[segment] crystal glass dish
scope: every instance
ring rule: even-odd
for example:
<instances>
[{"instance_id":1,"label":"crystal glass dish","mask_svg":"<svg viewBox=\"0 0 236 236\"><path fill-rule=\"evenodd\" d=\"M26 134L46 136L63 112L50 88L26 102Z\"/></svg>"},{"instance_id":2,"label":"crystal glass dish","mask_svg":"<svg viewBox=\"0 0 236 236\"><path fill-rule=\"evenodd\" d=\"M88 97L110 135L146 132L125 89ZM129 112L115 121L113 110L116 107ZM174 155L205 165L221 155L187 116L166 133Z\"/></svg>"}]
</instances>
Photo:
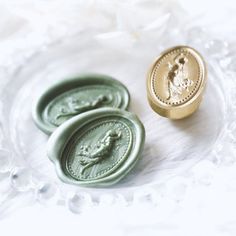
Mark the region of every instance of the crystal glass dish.
<instances>
[{"instance_id":1,"label":"crystal glass dish","mask_svg":"<svg viewBox=\"0 0 236 236\"><path fill-rule=\"evenodd\" d=\"M3 133L3 149L11 153L11 160L18 169L11 172L13 187L20 191L31 190L39 194L50 192L52 197L58 191L57 200L66 200L68 192L79 193L84 193L96 202L104 194L118 195L126 199L133 199L134 194L145 189L157 189L171 178L182 175L195 164L205 158L214 158L225 138L226 128L233 119L233 109L230 99L232 95L230 88L232 83L228 75L222 73L219 57L224 58L227 47L224 43L201 39L202 29L194 28L183 32L166 32L165 36L157 34L152 37L148 33L124 41L123 36L118 34L92 35L88 32L82 32L49 44L44 50L35 51L34 55L18 66L14 73L7 79L0 96L1 106L1 121ZM53 165L48 158L46 152L47 135L40 131L33 122L31 113L33 100L48 86L62 79L73 77L81 73L100 73L112 76L126 85L131 94L131 105L129 110L137 114L144 124L146 131L146 141L144 150L140 161L130 174L117 184L108 188L84 188L62 183L57 177ZM178 44L187 44L200 51L207 62L208 72L208 83L200 109L190 117L179 121L173 121L159 116L152 111L148 104L146 97L146 77L149 66L162 50ZM217 55L213 49L214 43L218 43L221 49ZM22 172L26 176L22 182L18 180ZM195 36L196 32L200 35L197 42ZM26 175L26 169L30 174Z\"/></svg>"}]
</instances>

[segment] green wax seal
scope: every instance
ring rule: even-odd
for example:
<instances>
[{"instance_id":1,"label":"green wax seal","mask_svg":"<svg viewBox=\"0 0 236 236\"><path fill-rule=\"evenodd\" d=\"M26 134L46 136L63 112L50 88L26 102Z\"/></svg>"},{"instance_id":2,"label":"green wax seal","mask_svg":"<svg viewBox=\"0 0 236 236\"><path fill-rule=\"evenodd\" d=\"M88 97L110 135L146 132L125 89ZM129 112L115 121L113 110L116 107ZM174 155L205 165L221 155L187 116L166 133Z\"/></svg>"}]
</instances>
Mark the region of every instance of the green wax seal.
<instances>
[{"instance_id":1,"label":"green wax seal","mask_svg":"<svg viewBox=\"0 0 236 236\"><path fill-rule=\"evenodd\" d=\"M54 162L58 176L63 182L85 186L106 186L111 185L117 182L127 174L133 167L139 158L142 149L144 144L145 136L145 131L143 126L137 116L132 113L123 110L112 108L101 108L81 114L67 121L63 124L53 133L49 139L47 149L50 160Z\"/></svg>"},{"instance_id":2,"label":"green wax seal","mask_svg":"<svg viewBox=\"0 0 236 236\"><path fill-rule=\"evenodd\" d=\"M77 115L97 108L108 107L127 109L129 102L129 95L128 91L123 84L109 76L93 74L89 74L87 75L81 75L75 78L63 80L49 88L42 94L38 98L34 104L32 113L36 125L43 131L48 134L52 133L60 125L67 120Z\"/></svg>"}]
</instances>

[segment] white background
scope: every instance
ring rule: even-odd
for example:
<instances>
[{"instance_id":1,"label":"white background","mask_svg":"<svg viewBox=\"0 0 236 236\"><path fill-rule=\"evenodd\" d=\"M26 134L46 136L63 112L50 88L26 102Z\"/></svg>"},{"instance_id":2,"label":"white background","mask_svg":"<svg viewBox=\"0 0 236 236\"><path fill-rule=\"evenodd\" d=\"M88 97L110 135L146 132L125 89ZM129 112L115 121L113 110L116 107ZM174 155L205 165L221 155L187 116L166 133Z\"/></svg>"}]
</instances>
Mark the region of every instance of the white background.
<instances>
[{"instance_id":1,"label":"white background","mask_svg":"<svg viewBox=\"0 0 236 236\"><path fill-rule=\"evenodd\" d=\"M211 236L222 235L236 235L236 229L235 222L229 219L227 231L219 227L215 229L215 223L210 222L216 222L215 217L222 212L214 212L214 206L207 209L212 212L199 211L197 215L194 215L194 212L189 211L177 224L178 228L171 228L168 224L168 218L164 224L159 225L155 223L155 214L148 208L133 208L129 220L125 222L124 217L127 210L123 209L111 210L105 207L102 211L87 212L81 215L74 214L64 207L49 207L36 204L23 207L12 213L0 222L0 234L5 236L20 235L30 235L41 236L46 234L65 235L121 235L158 235L154 232L158 232L160 236L171 235ZM203 0L194 1L181 0L179 1L191 16L199 17L198 22L202 25L210 25L212 30L221 38L229 40L235 38L236 28L236 2L232 0L217 1ZM17 29L19 22L10 23L7 31L0 27L0 40L10 33ZM10 3L12 8L15 6L24 8L24 1L0 1L0 13L3 11L1 7ZM206 191L206 196L214 198L214 194ZM32 12L36 11L32 0ZM230 208L227 208L229 212L225 214L231 215ZM223 198L218 204L226 201ZM47 8L46 1L42 1ZM68 5L70 1L65 1ZM63 3L60 8L63 9ZM2 14L0 14L0 22ZM204 208L205 206L197 206ZM223 205L220 209L224 209ZM182 206L187 208L189 206Z\"/></svg>"}]
</instances>

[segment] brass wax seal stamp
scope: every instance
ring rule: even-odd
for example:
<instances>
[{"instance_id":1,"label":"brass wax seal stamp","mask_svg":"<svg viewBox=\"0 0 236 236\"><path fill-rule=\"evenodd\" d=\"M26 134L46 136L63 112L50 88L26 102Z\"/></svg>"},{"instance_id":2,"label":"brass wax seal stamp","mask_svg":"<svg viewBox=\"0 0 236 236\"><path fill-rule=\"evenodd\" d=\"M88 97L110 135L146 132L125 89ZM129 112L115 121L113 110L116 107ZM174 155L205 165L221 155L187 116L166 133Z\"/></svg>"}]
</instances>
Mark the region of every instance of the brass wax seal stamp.
<instances>
[{"instance_id":1,"label":"brass wax seal stamp","mask_svg":"<svg viewBox=\"0 0 236 236\"><path fill-rule=\"evenodd\" d=\"M207 76L206 65L201 55L195 50L187 46L177 46L164 51L156 60L150 69L147 80L147 94L149 103L153 110L159 114L159 115L173 119L180 119L188 116L195 112L201 103L202 97L206 82Z\"/></svg>"}]
</instances>

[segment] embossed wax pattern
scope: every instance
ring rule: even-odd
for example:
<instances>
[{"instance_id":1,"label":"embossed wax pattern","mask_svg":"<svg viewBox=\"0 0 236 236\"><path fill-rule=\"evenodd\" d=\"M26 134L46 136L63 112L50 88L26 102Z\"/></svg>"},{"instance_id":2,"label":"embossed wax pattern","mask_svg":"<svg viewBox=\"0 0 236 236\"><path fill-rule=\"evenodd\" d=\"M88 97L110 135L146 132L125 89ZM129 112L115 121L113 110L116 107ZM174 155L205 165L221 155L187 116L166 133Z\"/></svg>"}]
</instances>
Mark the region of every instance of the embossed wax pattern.
<instances>
[{"instance_id":1,"label":"embossed wax pattern","mask_svg":"<svg viewBox=\"0 0 236 236\"><path fill-rule=\"evenodd\" d=\"M206 81L206 67L203 59L197 51L187 46L178 46L167 50L158 58L152 67L148 76L147 82L148 98L150 104L154 111L163 116L173 119L179 119L191 115L197 109L200 104Z\"/></svg>"},{"instance_id":2,"label":"embossed wax pattern","mask_svg":"<svg viewBox=\"0 0 236 236\"><path fill-rule=\"evenodd\" d=\"M87 111L104 107L111 107L123 109L127 108L129 104L129 94L125 86L118 81L108 76L95 74L81 75L71 79L66 79L52 86L42 93L36 101L33 107L33 117L35 122L40 129L46 133L49 134L64 122L73 117Z\"/></svg>"},{"instance_id":3,"label":"embossed wax pattern","mask_svg":"<svg viewBox=\"0 0 236 236\"><path fill-rule=\"evenodd\" d=\"M84 113L69 120L60 126L51 136L48 142L48 156L55 164L57 173L60 179L65 182L85 186L108 186L116 183L128 173L134 166L139 158L144 145L145 135L144 127L137 117L137 116L129 112L118 109L110 108L102 108Z\"/></svg>"}]
</instances>

